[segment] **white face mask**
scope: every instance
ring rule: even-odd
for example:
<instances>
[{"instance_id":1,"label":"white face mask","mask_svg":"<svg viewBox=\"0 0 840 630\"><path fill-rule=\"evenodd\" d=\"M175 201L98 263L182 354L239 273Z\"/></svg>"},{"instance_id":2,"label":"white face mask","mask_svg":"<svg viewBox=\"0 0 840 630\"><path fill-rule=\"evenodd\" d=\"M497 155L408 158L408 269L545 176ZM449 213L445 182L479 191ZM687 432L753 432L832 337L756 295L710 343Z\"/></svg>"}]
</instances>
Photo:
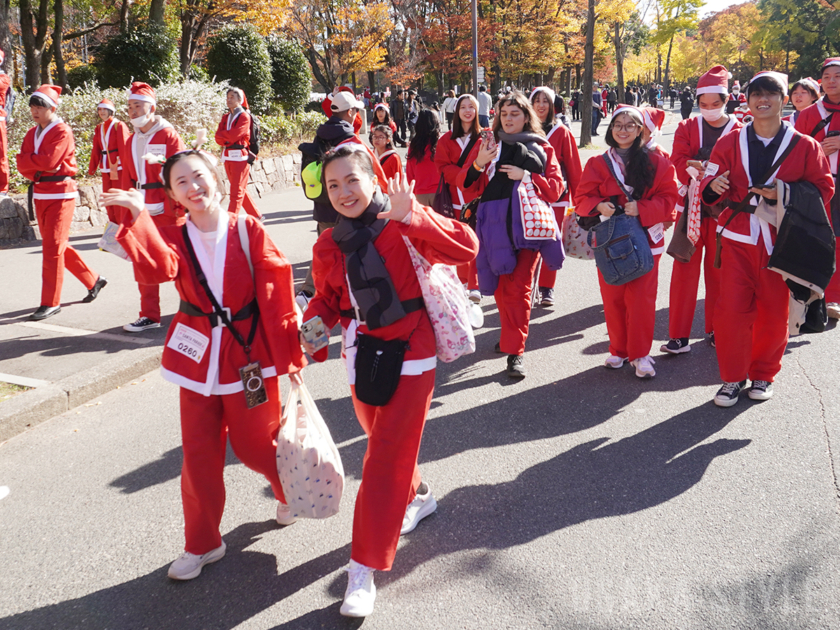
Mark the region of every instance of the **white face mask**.
<instances>
[{"instance_id":1,"label":"white face mask","mask_svg":"<svg viewBox=\"0 0 840 630\"><path fill-rule=\"evenodd\" d=\"M131 123L136 129L140 129L148 124L153 118L153 113L148 115L144 115L134 118L129 119Z\"/></svg>"},{"instance_id":2,"label":"white face mask","mask_svg":"<svg viewBox=\"0 0 840 630\"><path fill-rule=\"evenodd\" d=\"M719 109L705 109L701 108L700 112L702 116L707 122L712 123L718 120L725 115L726 106L725 105Z\"/></svg>"}]
</instances>

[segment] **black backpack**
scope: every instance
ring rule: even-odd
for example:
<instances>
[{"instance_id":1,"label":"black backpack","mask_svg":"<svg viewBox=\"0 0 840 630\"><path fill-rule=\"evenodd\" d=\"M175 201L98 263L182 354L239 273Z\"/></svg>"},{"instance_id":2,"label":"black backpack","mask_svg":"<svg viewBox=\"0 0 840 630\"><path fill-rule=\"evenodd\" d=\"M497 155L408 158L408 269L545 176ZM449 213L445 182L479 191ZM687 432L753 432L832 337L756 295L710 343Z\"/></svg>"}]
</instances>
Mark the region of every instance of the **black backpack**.
<instances>
[{"instance_id":1,"label":"black backpack","mask_svg":"<svg viewBox=\"0 0 840 630\"><path fill-rule=\"evenodd\" d=\"M261 134L260 124L256 116L249 112L250 118L250 132L248 148L250 154L248 162L253 163L260 150Z\"/></svg>"}]
</instances>

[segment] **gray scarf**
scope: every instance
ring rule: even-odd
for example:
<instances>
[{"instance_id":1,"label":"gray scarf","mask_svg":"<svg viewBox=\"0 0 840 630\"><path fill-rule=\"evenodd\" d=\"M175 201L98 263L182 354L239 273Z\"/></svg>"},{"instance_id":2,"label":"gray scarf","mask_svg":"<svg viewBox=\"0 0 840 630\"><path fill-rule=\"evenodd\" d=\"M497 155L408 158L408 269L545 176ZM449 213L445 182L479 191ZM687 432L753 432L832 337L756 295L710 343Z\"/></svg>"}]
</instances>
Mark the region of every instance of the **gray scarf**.
<instances>
[{"instance_id":1,"label":"gray scarf","mask_svg":"<svg viewBox=\"0 0 840 630\"><path fill-rule=\"evenodd\" d=\"M546 140L545 136L530 132L524 132L509 134L501 130L498 130L497 134L500 140L511 144L519 142L525 145L532 143L543 144Z\"/></svg>"}]
</instances>

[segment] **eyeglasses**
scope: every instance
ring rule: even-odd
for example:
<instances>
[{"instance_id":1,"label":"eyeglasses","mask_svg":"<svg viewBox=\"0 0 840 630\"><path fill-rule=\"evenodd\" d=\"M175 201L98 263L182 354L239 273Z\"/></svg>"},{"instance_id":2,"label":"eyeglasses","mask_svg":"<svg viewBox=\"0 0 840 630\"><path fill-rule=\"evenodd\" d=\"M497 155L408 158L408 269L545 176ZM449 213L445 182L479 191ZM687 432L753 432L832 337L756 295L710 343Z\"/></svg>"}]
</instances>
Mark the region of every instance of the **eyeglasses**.
<instances>
[{"instance_id":1,"label":"eyeglasses","mask_svg":"<svg viewBox=\"0 0 840 630\"><path fill-rule=\"evenodd\" d=\"M615 124L613 125L613 129L619 131L619 132L626 131L631 133L635 131L640 126L635 123L629 123L625 125Z\"/></svg>"},{"instance_id":2,"label":"eyeglasses","mask_svg":"<svg viewBox=\"0 0 840 630\"><path fill-rule=\"evenodd\" d=\"M371 137L375 140L387 140L387 137L383 135L377 134L375 134Z\"/></svg>"}]
</instances>

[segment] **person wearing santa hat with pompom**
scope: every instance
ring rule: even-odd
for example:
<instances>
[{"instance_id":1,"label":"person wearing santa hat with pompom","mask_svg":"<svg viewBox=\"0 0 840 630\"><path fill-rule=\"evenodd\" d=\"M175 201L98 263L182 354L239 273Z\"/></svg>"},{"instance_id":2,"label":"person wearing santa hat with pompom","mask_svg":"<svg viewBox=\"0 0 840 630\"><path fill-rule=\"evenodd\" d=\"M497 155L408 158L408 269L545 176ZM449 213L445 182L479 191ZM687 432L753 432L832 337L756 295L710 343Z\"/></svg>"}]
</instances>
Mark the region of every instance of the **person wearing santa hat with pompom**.
<instances>
[{"instance_id":1,"label":"person wearing santa hat with pompom","mask_svg":"<svg viewBox=\"0 0 840 630\"><path fill-rule=\"evenodd\" d=\"M791 114L782 119L791 124L795 125L801 112L817 102L820 98L820 85L814 78L808 77L799 80L790 87L790 101L793 106L795 111Z\"/></svg>"},{"instance_id":2,"label":"person wearing santa hat with pompom","mask_svg":"<svg viewBox=\"0 0 840 630\"><path fill-rule=\"evenodd\" d=\"M127 184L120 159L120 152L123 148L129 135L129 131L127 125L115 117L115 107L112 101L104 98L97 106L97 114L102 121L95 129L88 174L94 176L98 168L101 172L102 180L102 189L104 193L113 188L126 188ZM116 206L106 206L109 221L116 224L120 222L120 209Z\"/></svg>"},{"instance_id":3,"label":"person wearing santa hat with pompom","mask_svg":"<svg viewBox=\"0 0 840 630\"><path fill-rule=\"evenodd\" d=\"M14 94L11 88L11 78L0 68L0 196L5 196L8 194L10 173L9 169L8 152L7 119L11 117L14 103ZM0 67L4 63L5 58L5 54L0 48Z\"/></svg>"},{"instance_id":4,"label":"person wearing santa hat with pompom","mask_svg":"<svg viewBox=\"0 0 840 630\"><path fill-rule=\"evenodd\" d=\"M733 82L732 92L726 104L726 113L730 115L735 114L740 107L747 102L746 96L741 91L740 81L736 80ZM728 77L731 78L731 73L728 73Z\"/></svg>"},{"instance_id":5,"label":"person wearing santa hat with pompom","mask_svg":"<svg viewBox=\"0 0 840 630\"><path fill-rule=\"evenodd\" d=\"M713 321L720 280L720 270L714 268L717 220L722 208L704 204L699 195L699 183L715 144L726 133L741 126L736 117L725 113L728 97L728 70L720 64L706 72L698 81L697 98L701 116L680 121L676 129L671 160L676 170L681 197L676 209L679 214L675 230L675 238L683 239L685 234L695 249L686 261L672 248L668 251L675 259L671 277L669 307L669 342L661 347L661 351L673 354L682 354L690 351L689 339L696 308L701 266L705 284L705 300L704 305L705 331L714 347L714 334Z\"/></svg>"},{"instance_id":6,"label":"person wearing santa hat with pompom","mask_svg":"<svg viewBox=\"0 0 840 630\"><path fill-rule=\"evenodd\" d=\"M69 232L75 208L75 201L78 195L76 183L72 178L78 172L75 154L75 143L72 131L56 114L62 88L52 85L41 85L29 99L30 112L35 125L26 134L16 160L18 172L30 181L30 217L33 203L41 235L43 255L41 305L28 319L42 320L59 313L64 268L70 271L88 290L88 294L82 301L86 303L92 302L107 283L106 279L92 271L69 244Z\"/></svg>"},{"instance_id":7,"label":"person wearing santa hat with pompom","mask_svg":"<svg viewBox=\"0 0 840 630\"><path fill-rule=\"evenodd\" d=\"M169 122L156 114L156 95L154 89L146 83L134 82L128 91L128 110L134 131L126 142L122 159L123 164L128 170L128 180L129 186L140 190L144 197L145 207L156 226L182 225L185 221L184 209L166 195L161 177L162 164L169 157L185 148L183 141ZM129 332L141 332L148 329L160 327L161 316L160 307L159 284L138 284L141 297L141 305L138 319L122 328Z\"/></svg>"},{"instance_id":8,"label":"person wearing santa hat with pompom","mask_svg":"<svg viewBox=\"0 0 840 630\"><path fill-rule=\"evenodd\" d=\"M826 206L835 190L826 158L817 142L782 121L781 112L787 102L788 77L782 73L765 71L754 75L747 87L747 97L753 121L723 136L715 145L700 184L702 199L707 204L729 202L718 218L720 241L720 292L715 307L714 328L719 369L723 383L714 398L716 406L729 407L737 403L748 378L752 381L748 398L757 401L767 401L773 396L772 384L781 367L782 358L788 341L789 289L782 275L767 268L776 240L776 228L755 212L761 197L775 205L777 201L777 180L786 183L808 182L817 188ZM748 199L743 211L735 214L734 209Z\"/></svg>"},{"instance_id":9,"label":"person wearing santa hat with pompom","mask_svg":"<svg viewBox=\"0 0 840 630\"><path fill-rule=\"evenodd\" d=\"M655 152L666 159L670 159L670 155L661 145L656 142L656 138L661 134L661 130L665 120L666 115L664 110L647 106L640 108L644 121L644 126L642 130L642 138L643 146L650 152Z\"/></svg>"},{"instance_id":10,"label":"person wearing santa hat with pompom","mask_svg":"<svg viewBox=\"0 0 840 630\"><path fill-rule=\"evenodd\" d=\"M243 207L250 216L263 221L263 216L257 208L247 189L251 162L249 148L251 124L251 117L246 96L241 89L233 87L227 90L226 101L229 112L223 115L215 134L215 142L223 147L222 156L225 172L230 183L228 213L238 214Z\"/></svg>"},{"instance_id":11,"label":"person wearing santa hat with pompom","mask_svg":"<svg viewBox=\"0 0 840 630\"><path fill-rule=\"evenodd\" d=\"M840 193L836 191L840 185L838 163L840 163L840 57L827 58L822 65L820 78L824 96L814 104L802 111L795 125L797 131L812 137L820 144L829 163L830 171L835 183L835 192L830 203L826 205L836 236L840 234ZM835 273L825 292L828 318L840 319L840 273ZM836 251L838 272L840 270L840 252Z\"/></svg>"}]
</instances>

